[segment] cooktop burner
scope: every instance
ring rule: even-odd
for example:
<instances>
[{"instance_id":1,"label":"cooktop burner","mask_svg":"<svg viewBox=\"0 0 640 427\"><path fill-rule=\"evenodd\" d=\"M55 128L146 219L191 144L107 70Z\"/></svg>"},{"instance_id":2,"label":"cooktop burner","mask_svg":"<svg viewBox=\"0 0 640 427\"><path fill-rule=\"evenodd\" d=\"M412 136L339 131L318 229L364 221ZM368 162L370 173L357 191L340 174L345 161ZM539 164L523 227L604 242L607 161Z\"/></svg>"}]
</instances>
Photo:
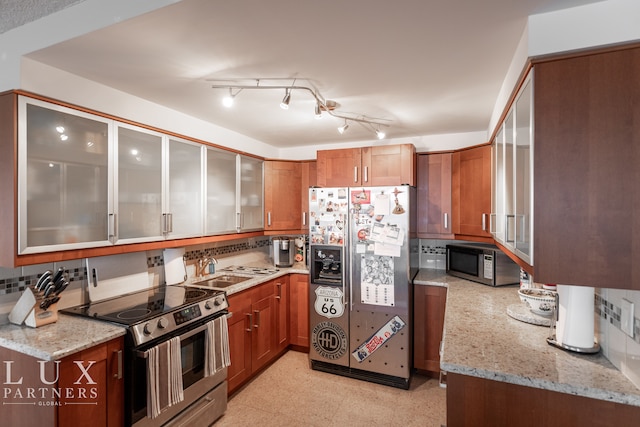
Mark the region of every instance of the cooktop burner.
<instances>
[{"instance_id":1,"label":"cooktop burner","mask_svg":"<svg viewBox=\"0 0 640 427\"><path fill-rule=\"evenodd\" d=\"M219 290L195 288L184 286L162 286L109 299L69 308L62 310L63 312L117 323L128 326L164 314L178 311L182 308L225 293Z\"/></svg>"}]
</instances>

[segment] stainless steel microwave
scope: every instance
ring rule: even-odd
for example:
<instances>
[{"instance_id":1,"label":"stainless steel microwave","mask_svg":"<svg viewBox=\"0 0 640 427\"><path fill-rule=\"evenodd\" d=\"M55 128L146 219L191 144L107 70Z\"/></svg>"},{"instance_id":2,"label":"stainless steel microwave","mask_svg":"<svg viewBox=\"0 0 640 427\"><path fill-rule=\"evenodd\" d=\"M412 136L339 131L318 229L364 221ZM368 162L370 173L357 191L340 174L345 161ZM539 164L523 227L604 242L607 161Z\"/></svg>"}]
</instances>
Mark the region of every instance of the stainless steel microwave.
<instances>
[{"instance_id":1,"label":"stainless steel microwave","mask_svg":"<svg viewBox=\"0 0 640 427\"><path fill-rule=\"evenodd\" d=\"M494 245L478 243L467 243L463 244L450 244L446 246L446 254L447 258L446 269L447 274L491 286L501 286L514 284L518 284L520 280L520 267L512 260Z\"/></svg>"}]
</instances>

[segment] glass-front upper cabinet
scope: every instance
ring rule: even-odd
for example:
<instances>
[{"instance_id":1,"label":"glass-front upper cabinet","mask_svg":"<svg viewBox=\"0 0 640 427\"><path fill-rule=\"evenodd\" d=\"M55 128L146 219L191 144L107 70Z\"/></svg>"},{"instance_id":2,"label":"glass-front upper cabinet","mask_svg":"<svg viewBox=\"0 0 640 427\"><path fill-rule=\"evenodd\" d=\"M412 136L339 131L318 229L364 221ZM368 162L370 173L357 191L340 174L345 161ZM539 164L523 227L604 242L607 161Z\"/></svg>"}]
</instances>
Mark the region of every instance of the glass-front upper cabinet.
<instances>
[{"instance_id":1,"label":"glass-front upper cabinet","mask_svg":"<svg viewBox=\"0 0 640 427\"><path fill-rule=\"evenodd\" d=\"M502 124L495 138L493 146L493 169L492 196L493 212L491 216L491 221L490 230L496 240L504 244L505 218L505 186L505 160L504 137L504 124Z\"/></svg>"},{"instance_id":2,"label":"glass-front upper cabinet","mask_svg":"<svg viewBox=\"0 0 640 427\"><path fill-rule=\"evenodd\" d=\"M209 235L236 232L236 227L237 209L236 205L237 197L237 154L207 146L206 153L206 209L205 234Z\"/></svg>"},{"instance_id":3,"label":"glass-front upper cabinet","mask_svg":"<svg viewBox=\"0 0 640 427\"><path fill-rule=\"evenodd\" d=\"M117 165L115 177L117 190L114 195L114 203L117 209L114 213L115 231L114 243L130 243L157 240L163 238L163 169L163 135L152 131L122 124L118 124L117 129L117 142L115 146Z\"/></svg>"},{"instance_id":4,"label":"glass-front upper cabinet","mask_svg":"<svg viewBox=\"0 0 640 427\"><path fill-rule=\"evenodd\" d=\"M111 211L109 158L112 147L110 121L102 118L56 105L19 97L18 108L18 214L19 221L18 242L18 253L24 254L110 245L109 215Z\"/></svg>"},{"instance_id":5,"label":"glass-front upper cabinet","mask_svg":"<svg viewBox=\"0 0 640 427\"><path fill-rule=\"evenodd\" d=\"M169 191L164 193L167 200L163 217L164 232L167 238L178 238L199 236L203 235L204 204L203 200L204 176L204 146L199 144L170 137L168 141L168 153L167 162L168 179L165 183Z\"/></svg>"},{"instance_id":6,"label":"glass-front upper cabinet","mask_svg":"<svg viewBox=\"0 0 640 427\"><path fill-rule=\"evenodd\" d=\"M515 197L515 245L516 255L529 264L533 266L533 242L532 238L533 234L533 130L532 77L530 74L516 102L516 116L515 161L514 185Z\"/></svg>"},{"instance_id":7,"label":"glass-front upper cabinet","mask_svg":"<svg viewBox=\"0 0 640 427\"><path fill-rule=\"evenodd\" d=\"M263 181L264 177L263 166L263 161L251 157L239 155L238 158L239 177L238 184L240 188L238 192L239 196L238 206L240 207L237 216L237 231L245 231L262 229L264 225L263 219L264 211Z\"/></svg>"}]
</instances>

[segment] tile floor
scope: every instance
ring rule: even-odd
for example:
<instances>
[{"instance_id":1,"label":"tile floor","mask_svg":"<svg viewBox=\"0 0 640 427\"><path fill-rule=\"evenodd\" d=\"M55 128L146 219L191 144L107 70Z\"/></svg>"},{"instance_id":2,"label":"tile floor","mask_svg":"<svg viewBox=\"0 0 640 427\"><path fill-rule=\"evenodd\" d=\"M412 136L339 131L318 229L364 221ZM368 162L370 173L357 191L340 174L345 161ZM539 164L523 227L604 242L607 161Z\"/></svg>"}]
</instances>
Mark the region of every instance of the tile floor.
<instances>
[{"instance_id":1,"label":"tile floor","mask_svg":"<svg viewBox=\"0 0 640 427\"><path fill-rule=\"evenodd\" d=\"M258 425L262 427L279 426L297 426L314 427L347 426L351 427L364 426L402 426L439 427L446 424L445 388L439 387L437 380L418 375L413 376L409 391L311 370L307 353L290 351L230 398L226 414L215 423L215 427Z\"/></svg>"}]
</instances>

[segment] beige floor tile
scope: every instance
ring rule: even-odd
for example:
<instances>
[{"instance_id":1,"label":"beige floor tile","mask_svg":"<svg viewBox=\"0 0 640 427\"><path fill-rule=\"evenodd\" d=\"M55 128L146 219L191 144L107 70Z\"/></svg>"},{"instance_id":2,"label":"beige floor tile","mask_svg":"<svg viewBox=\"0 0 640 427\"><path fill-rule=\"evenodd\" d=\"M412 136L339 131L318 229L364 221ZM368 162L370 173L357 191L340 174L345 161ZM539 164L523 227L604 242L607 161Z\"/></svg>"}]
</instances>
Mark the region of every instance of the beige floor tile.
<instances>
[{"instance_id":1,"label":"beige floor tile","mask_svg":"<svg viewBox=\"0 0 640 427\"><path fill-rule=\"evenodd\" d=\"M409 391L340 376L311 370L307 354L290 351L230 398L225 415L215 423L216 427L238 427L258 423L261 427L280 426L336 427L348 426L353 427L374 425L412 427L438 427L446 424L446 393L436 380L418 375L413 376Z\"/></svg>"}]
</instances>

